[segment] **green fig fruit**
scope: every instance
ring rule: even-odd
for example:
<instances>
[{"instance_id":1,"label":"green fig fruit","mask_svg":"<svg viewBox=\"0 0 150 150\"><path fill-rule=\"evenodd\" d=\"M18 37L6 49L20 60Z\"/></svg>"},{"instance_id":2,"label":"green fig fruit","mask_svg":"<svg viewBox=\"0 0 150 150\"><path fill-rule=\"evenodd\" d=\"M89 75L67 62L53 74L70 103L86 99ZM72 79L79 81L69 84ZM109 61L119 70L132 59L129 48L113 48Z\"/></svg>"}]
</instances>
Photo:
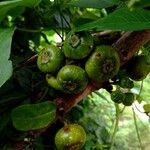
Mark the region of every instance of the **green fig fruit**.
<instances>
[{"instance_id":1,"label":"green fig fruit","mask_svg":"<svg viewBox=\"0 0 150 150\"><path fill-rule=\"evenodd\" d=\"M84 146L86 139L86 134L84 129L81 125L75 124L69 124L67 125L66 125L57 132L55 138L55 144L57 148L57 150L82 150L80 149Z\"/></svg>"},{"instance_id":2,"label":"green fig fruit","mask_svg":"<svg viewBox=\"0 0 150 150\"><path fill-rule=\"evenodd\" d=\"M135 99L134 94L132 93L125 93L125 97L122 102L125 106L131 106Z\"/></svg>"},{"instance_id":3,"label":"green fig fruit","mask_svg":"<svg viewBox=\"0 0 150 150\"><path fill-rule=\"evenodd\" d=\"M130 78L136 81L140 81L146 78L146 77L150 72L150 57L146 55L139 55L134 57L128 62L127 69L127 73Z\"/></svg>"},{"instance_id":4,"label":"green fig fruit","mask_svg":"<svg viewBox=\"0 0 150 150\"><path fill-rule=\"evenodd\" d=\"M59 90L65 93L69 93L71 94L76 93L74 94L82 92L86 87L88 83L88 77L86 72L81 67L74 65L67 65L63 67L59 70L59 71L56 77L56 78L50 75L46 75L46 79L49 85L54 88L54 89Z\"/></svg>"},{"instance_id":5,"label":"green fig fruit","mask_svg":"<svg viewBox=\"0 0 150 150\"><path fill-rule=\"evenodd\" d=\"M122 93L121 91L115 90L117 91L113 91L111 94L111 100L115 102L116 103L120 103L124 101L125 97L125 93Z\"/></svg>"},{"instance_id":6,"label":"green fig fruit","mask_svg":"<svg viewBox=\"0 0 150 150\"><path fill-rule=\"evenodd\" d=\"M74 59L82 59L88 56L90 53L92 49L93 45L93 39L91 35L87 32L70 32L66 37L66 38L63 45L63 50L64 54L67 58Z\"/></svg>"},{"instance_id":7,"label":"green fig fruit","mask_svg":"<svg viewBox=\"0 0 150 150\"><path fill-rule=\"evenodd\" d=\"M73 65L67 65L63 67L62 67L58 73L57 76L58 83L60 84L62 88L65 93L78 93L84 90L86 87L88 83L88 77L85 71L81 67Z\"/></svg>"},{"instance_id":8,"label":"green fig fruit","mask_svg":"<svg viewBox=\"0 0 150 150\"><path fill-rule=\"evenodd\" d=\"M37 61L37 65L39 69L40 70L45 73L49 72L50 73L55 73L59 70L62 65L64 60L64 56L62 52L62 50L57 47L53 45L49 45L51 46L48 46L42 50L40 52L38 55Z\"/></svg>"},{"instance_id":9,"label":"green fig fruit","mask_svg":"<svg viewBox=\"0 0 150 150\"><path fill-rule=\"evenodd\" d=\"M102 82L104 82L112 78L118 73L120 66L120 59L118 54L115 49L110 46L107 46L103 45L105 46L100 46L96 47L96 49L94 53L90 56L85 65L85 69L89 77L90 78L95 81Z\"/></svg>"},{"instance_id":10,"label":"green fig fruit","mask_svg":"<svg viewBox=\"0 0 150 150\"><path fill-rule=\"evenodd\" d=\"M130 89L134 87L134 82L128 77L123 77L125 78L121 78L118 83L119 86L123 88L129 88Z\"/></svg>"}]
</instances>

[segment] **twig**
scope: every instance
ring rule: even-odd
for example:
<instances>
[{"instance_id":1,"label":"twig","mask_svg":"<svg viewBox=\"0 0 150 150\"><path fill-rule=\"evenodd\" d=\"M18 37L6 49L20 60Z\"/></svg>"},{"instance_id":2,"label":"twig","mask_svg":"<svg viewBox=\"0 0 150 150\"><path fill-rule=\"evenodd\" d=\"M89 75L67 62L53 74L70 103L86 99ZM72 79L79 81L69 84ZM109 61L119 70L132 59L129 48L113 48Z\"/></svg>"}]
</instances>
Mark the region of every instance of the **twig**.
<instances>
[{"instance_id":1,"label":"twig","mask_svg":"<svg viewBox=\"0 0 150 150\"><path fill-rule=\"evenodd\" d=\"M41 35L44 39L47 44L51 44L48 39L46 35L42 32L41 31Z\"/></svg>"},{"instance_id":2,"label":"twig","mask_svg":"<svg viewBox=\"0 0 150 150\"><path fill-rule=\"evenodd\" d=\"M114 130L112 136L111 143L110 141L111 145L110 143L110 149L114 144L114 142L116 134L118 128L119 120L119 114L120 116L119 109L119 105L117 104L115 104L116 112L116 117Z\"/></svg>"},{"instance_id":3,"label":"twig","mask_svg":"<svg viewBox=\"0 0 150 150\"><path fill-rule=\"evenodd\" d=\"M35 33L44 31L44 29L31 29L21 28L17 27L16 29L20 31L29 32Z\"/></svg>"},{"instance_id":4,"label":"twig","mask_svg":"<svg viewBox=\"0 0 150 150\"><path fill-rule=\"evenodd\" d=\"M61 39L63 42L63 38L59 32L55 29L54 30L53 28L54 32L56 32L56 33Z\"/></svg>"},{"instance_id":5,"label":"twig","mask_svg":"<svg viewBox=\"0 0 150 150\"><path fill-rule=\"evenodd\" d=\"M132 108L133 112L133 117L136 131L139 142L141 150L144 150L141 139L138 128L137 123L136 116L134 110Z\"/></svg>"},{"instance_id":6,"label":"twig","mask_svg":"<svg viewBox=\"0 0 150 150\"><path fill-rule=\"evenodd\" d=\"M71 27L69 23L63 14L62 12L62 16L67 25L68 25L69 29L71 29Z\"/></svg>"},{"instance_id":7,"label":"twig","mask_svg":"<svg viewBox=\"0 0 150 150\"><path fill-rule=\"evenodd\" d=\"M48 92L49 88L46 88L39 100L36 102L38 103L42 101Z\"/></svg>"}]
</instances>

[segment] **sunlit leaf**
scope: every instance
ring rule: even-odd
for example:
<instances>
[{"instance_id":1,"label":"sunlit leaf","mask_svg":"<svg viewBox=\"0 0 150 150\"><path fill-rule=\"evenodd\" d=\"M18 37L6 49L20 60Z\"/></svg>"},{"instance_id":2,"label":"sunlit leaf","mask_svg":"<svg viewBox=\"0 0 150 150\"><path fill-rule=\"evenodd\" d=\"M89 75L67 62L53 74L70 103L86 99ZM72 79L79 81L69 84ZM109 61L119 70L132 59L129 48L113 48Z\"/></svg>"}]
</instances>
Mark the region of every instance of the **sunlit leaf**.
<instances>
[{"instance_id":1,"label":"sunlit leaf","mask_svg":"<svg viewBox=\"0 0 150 150\"><path fill-rule=\"evenodd\" d=\"M12 36L14 32L14 28L0 28L0 60L5 61L3 60L8 60L10 56L10 50L11 46Z\"/></svg>"},{"instance_id":2,"label":"sunlit leaf","mask_svg":"<svg viewBox=\"0 0 150 150\"><path fill-rule=\"evenodd\" d=\"M0 87L9 79L12 74L12 62L9 60L8 60L10 56L11 45L12 37L14 32L14 28L10 28L4 29L6 28L0 28Z\"/></svg>"},{"instance_id":3,"label":"sunlit leaf","mask_svg":"<svg viewBox=\"0 0 150 150\"><path fill-rule=\"evenodd\" d=\"M12 68L12 62L7 60L6 61L2 61L4 62L0 61L0 87L11 77L13 69Z\"/></svg>"},{"instance_id":4,"label":"sunlit leaf","mask_svg":"<svg viewBox=\"0 0 150 150\"><path fill-rule=\"evenodd\" d=\"M132 11L127 8L123 8L119 9L109 15L108 16L93 22L89 23L76 27L77 32L78 31L94 29L99 30L106 30L123 31L133 31L146 29L150 29L150 11L142 9L136 9L132 10Z\"/></svg>"}]
</instances>

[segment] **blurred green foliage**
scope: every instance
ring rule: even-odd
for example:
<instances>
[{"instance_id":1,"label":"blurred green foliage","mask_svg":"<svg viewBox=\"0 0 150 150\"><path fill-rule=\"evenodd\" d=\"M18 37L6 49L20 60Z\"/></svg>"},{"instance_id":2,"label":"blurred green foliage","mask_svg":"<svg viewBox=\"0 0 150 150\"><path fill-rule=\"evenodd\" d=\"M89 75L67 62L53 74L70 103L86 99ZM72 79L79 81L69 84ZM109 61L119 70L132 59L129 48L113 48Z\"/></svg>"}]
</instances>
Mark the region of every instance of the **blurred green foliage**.
<instances>
[{"instance_id":1,"label":"blurred green foliage","mask_svg":"<svg viewBox=\"0 0 150 150\"><path fill-rule=\"evenodd\" d=\"M78 105L69 112L66 116L67 119L76 122L78 122L85 127L87 134L87 141L85 145L84 150L109 150L107 149L116 150L140 150L139 140L138 140L134 122L133 113L132 107L126 107L121 115L119 119L119 123L115 139L114 147L113 145L110 149L111 142L110 144L113 131L114 125L116 117L116 113L115 106L114 102L110 99L110 94L103 89L101 89L101 90L91 94L86 98ZM137 121L139 132L144 150L149 150L150 145L149 141L150 137L150 133L149 118L146 114L139 112L138 107L139 107L137 104L137 108L134 107L136 114ZM149 76L144 80L143 84L143 88L141 94L142 99L147 102L150 102L150 94L148 89L150 81L150 76ZM141 84L141 82L140 82L136 84L135 89L131 89L135 92L139 92ZM123 109L123 105L120 105L120 108ZM136 101L135 103L138 104Z\"/></svg>"}]
</instances>

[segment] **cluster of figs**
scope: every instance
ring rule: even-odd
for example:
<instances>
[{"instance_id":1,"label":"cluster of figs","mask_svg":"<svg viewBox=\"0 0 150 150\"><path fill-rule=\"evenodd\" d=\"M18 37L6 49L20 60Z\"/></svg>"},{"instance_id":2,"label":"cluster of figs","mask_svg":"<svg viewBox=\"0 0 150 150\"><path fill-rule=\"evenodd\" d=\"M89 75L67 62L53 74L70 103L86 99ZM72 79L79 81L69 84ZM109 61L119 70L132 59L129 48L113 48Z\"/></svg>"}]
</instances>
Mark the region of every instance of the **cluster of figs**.
<instances>
[{"instance_id":1,"label":"cluster of figs","mask_svg":"<svg viewBox=\"0 0 150 150\"><path fill-rule=\"evenodd\" d=\"M112 46L104 45L95 46L93 38L91 34L87 32L76 32L70 31L67 35L62 47L60 48L54 45L49 45L43 49L39 52L37 61L37 65L40 71L46 74L46 80L49 86L55 89L64 93L72 94L76 94L82 92L86 87L88 83L92 81L98 83L107 82L110 78L114 85L115 84L119 87L116 91L111 91L111 99L116 103L122 103L126 106L131 106L135 98L134 94L130 92L125 92L121 89L129 89L133 88L133 80L140 81L144 79L149 74L150 70L150 57L147 55L137 55L133 57L125 67L126 70L125 73L121 72L122 67L120 67L120 58L116 49ZM75 124L66 125L57 132L55 138L55 143L58 150L81 150L86 140L86 134L84 130L81 125Z\"/></svg>"},{"instance_id":2,"label":"cluster of figs","mask_svg":"<svg viewBox=\"0 0 150 150\"><path fill-rule=\"evenodd\" d=\"M146 78L150 71L150 57L147 55L136 55L124 66L122 67L125 68L124 72L120 72L122 71L121 68L116 76L118 81L116 83L117 87L116 90L111 92L111 99L116 103L121 103L126 106L131 106L134 101L136 98L136 94L132 93L131 90L134 86L134 82L132 81L141 81Z\"/></svg>"},{"instance_id":3,"label":"cluster of figs","mask_svg":"<svg viewBox=\"0 0 150 150\"><path fill-rule=\"evenodd\" d=\"M40 70L45 73L46 73L46 79L48 84L52 87L57 90L59 90L65 93L79 93L83 91L86 87L89 81L92 80L96 82L102 82L106 81L116 75L119 69L120 65L120 60L118 54L115 49L110 46L103 45L101 46L94 47L94 43L93 38L88 32L80 32L76 33L74 32L70 32L66 37L66 38L61 49L53 45L50 45L41 50L39 54L38 53L37 65ZM84 65L80 63L83 59Z\"/></svg>"},{"instance_id":4,"label":"cluster of figs","mask_svg":"<svg viewBox=\"0 0 150 150\"><path fill-rule=\"evenodd\" d=\"M38 55L37 63L38 69L45 73L46 73L46 80L49 85L56 90L58 90L65 93L74 94L82 92L86 87L89 81L92 81L100 83L107 81L115 76L118 72L120 68L120 59L118 53L114 47L105 45L94 46L94 42L93 38L91 34L87 32L76 32L71 31L67 35L62 47L62 49L54 45L49 45L40 51ZM139 55L134 57L130 62L130 66L129 66L127 71L130 78L134 80L143 80L147 75L150 71L150 58L145 55Z\"/></svg>"}]
</instances>

